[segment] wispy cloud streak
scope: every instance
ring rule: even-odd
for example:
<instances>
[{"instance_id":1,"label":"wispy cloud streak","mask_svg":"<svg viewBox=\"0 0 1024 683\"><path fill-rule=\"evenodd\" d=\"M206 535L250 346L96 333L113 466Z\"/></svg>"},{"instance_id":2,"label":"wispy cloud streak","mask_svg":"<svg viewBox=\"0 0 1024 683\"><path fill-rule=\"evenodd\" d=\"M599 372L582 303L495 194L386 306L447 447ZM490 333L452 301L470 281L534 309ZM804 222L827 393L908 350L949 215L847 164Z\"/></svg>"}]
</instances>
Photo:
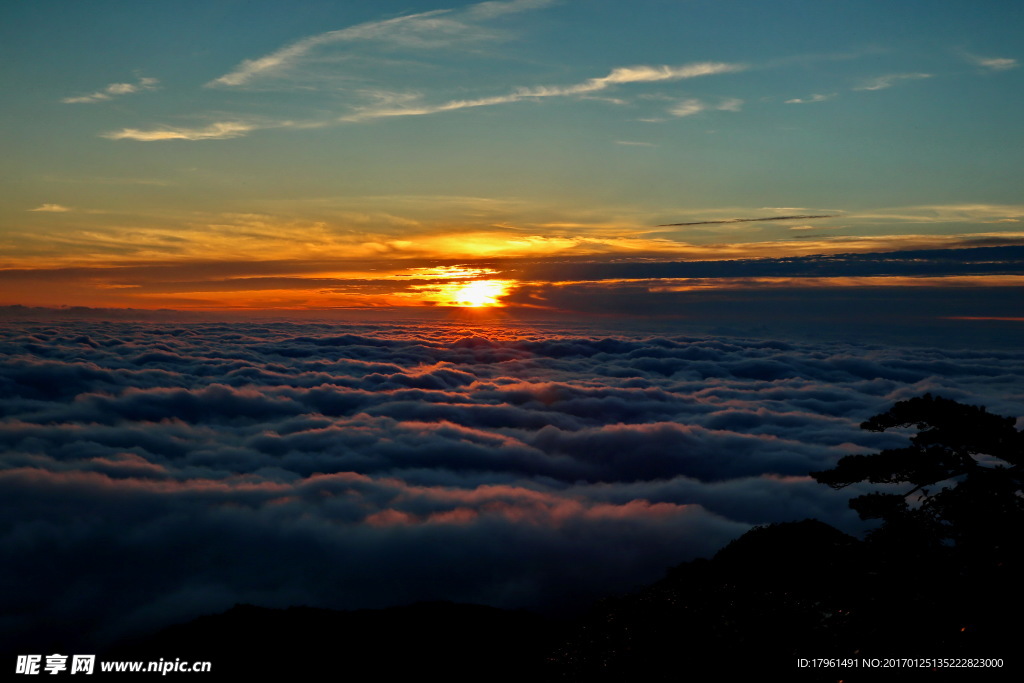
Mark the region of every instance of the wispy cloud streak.
<instances>
[{"instance_id":1,"label":"wispy cloud streak","mask_svg":"<svg viewBox=\"0 0 1024 683\"><path fill-rule=\"evenodd\" d=\"M834 93L830 94L814 94L807 98L795 98L784 101L788 104L796 104L815 103L825 101L835 97Z\"/></svg>"},{"instance_id":2,"label":"wispy cloud streak","mask_svg":"<svg viewBox=\"0 0 1024 683\"><path fill-rule=\"evenodd\" d=\"M236 87L245 85L258 77L278 72L299 61L317 48L331 44L366 41L384 42L404 47L421 48L447 48L458 42L480 40L493 37L489 31L472 23L550 5L553 0L512 0L507 2L492 1L474 5L461 12L450 9L441 9L356 25L303 38L260 58L244 61L232 71L207 83L207 87Z\"/></svg>"},{"instance_id":3,"label":"wispy cloud streak","mask_svg":"<svg viewBox=\"0 0 1024 683\"><path fill-rule=\"evenodd\" d=\"M853 89L870 91L886 89L893 86L900 81L930 78L933 75L925 73L903 73L901 74L889 74L870 79L864 82L859 86Z\"/></svg>"},{"instance_id":4,"label":"wispy cloud streak","mask_svg":"<svg viewBox=\"0 0 1024 683\"><path fill-rule=\"evenodd\" d=\"M87 95L63 98L60 102L67 103L93 103L108 100L116 96L120 96L155 89L159 81L155 78L144 77L139 79L136 83L113 83L108 85L103 89Z\"/></svg>"},{"instance_id":5,"label":"wispy cloud streak","mask_svg":"<svg viewBox=\"0 0 1024 683\"><path fill-rule=\"evenodd\" d=\"M591 94L622 84L659 82L680 80L709 75L741 71L747 68L744 64L716 62L698 62L679 66L662 65L658 66L643 65L615 68L608 75L574 84L561 86L541 86L530 88L521 88L509 94L477 99L456 100L434 105L366 109L340 119L349 122L361 121L387 117L423 115L474 107L491 106L533 99ZM738 100L728 100L717 108L735 110L742 103Z\"/></svg>"},{"instance_id":6,"label":"wispy cloud streak","mask_svg":"<svg viewBox=\"0 0 1024 683\"><path fill-rule=\"evenodd\" d=\"M232 87L244 85L255 78L281 68L303 57L317 47L328 44L347 41L379 39L401 33L402 29L412 26L419 28L431 25L435 17L446 13L451 10L436 10L383 21L362 24L305 38L257 59L243 61L235 70L207 83L207 87L224 86Z\"/></svg>"},{"instance_id":7,"label":"wispy cloud streak","mask_svg":"<svg viewBox=\"0 0 1024 683\"><path fill-rule=\"evenodd\" d=\"M976 65L990 71L1003 71L1016 68L1020 65L1016 59L1008 58L986 57L970 54L966 54L967 59Z\"/></svg>"},{"instance_id":8,"label":"wispy cloud streak","mask_svg":"<svg viewBox=\"0 0 1024 683\"><path fill-rule=\"evenodd\" d=\"M717 104L711 104L696 98L691 98L682 101L669 109L670 114L677 117L686 117L710 110L727 111L740 111L743 101L736 98L727 99Z\"/></svg>"},{"instance_id":9,"label":"wispy cloud streak","mask_svg":"<svg viewBox=\"0 0 1024 683\"><path fill-rule=\"evenodd\" d=\"M472 17L482 19L489 19L509 14L545 7L554 4L555 0L492 0L473 5L467 9L467 14Z\"/></svg>"}]
</instances>

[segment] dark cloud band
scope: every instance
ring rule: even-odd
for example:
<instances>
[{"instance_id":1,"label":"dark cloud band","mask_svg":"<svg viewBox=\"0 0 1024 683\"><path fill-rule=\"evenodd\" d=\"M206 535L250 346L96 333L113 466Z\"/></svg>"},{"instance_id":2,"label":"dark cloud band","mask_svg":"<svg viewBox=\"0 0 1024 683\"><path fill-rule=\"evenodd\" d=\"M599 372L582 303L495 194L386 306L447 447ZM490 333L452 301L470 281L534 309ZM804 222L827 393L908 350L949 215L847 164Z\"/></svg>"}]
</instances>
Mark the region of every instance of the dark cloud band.
<instances>
[{"instance_id":1,"label":"dark cloud band","mask_svg":"<svg viewBox=\"0 0 1024 683\"><path fill-rule=\"evenodd\" d=\"M834 213L829 215L804 215L782 216L751 218L743 218L709 221L701 221L666 224L661 224L655 227L668 227L687 226L717 224L743 223L752 222L778 221L785 220L801 220L836 217Z\"/></svg>"}]
</instances>

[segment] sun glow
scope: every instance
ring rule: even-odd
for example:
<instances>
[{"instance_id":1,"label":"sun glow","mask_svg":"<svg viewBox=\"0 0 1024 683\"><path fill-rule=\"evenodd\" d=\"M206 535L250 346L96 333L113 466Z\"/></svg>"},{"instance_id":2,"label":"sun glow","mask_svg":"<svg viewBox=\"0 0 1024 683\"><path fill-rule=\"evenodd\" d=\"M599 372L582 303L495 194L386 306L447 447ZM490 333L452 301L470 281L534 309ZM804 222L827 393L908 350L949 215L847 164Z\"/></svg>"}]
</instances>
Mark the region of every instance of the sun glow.
<instances>
[{"instance_id":1,"label":"sun glow","mask_svg":"<svg viewBox=\"0 0 1024 683\"><path fill-rule=\"evenodd\" d=\"M450 299L449 305L476 308L501 306L500 298L508 293L508 282L499 280L478 280L454 285L449 295Z\"/></svg>"}]
</instances>

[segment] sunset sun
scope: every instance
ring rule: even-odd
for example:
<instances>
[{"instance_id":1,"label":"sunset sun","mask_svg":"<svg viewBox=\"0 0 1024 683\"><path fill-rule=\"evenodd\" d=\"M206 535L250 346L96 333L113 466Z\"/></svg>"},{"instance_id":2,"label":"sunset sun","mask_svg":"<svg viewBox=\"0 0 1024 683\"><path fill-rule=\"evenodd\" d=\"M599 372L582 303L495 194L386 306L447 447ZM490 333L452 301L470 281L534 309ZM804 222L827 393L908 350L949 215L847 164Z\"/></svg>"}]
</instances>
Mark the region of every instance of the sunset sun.
<instances>
[{"instance_id":1,"label":"sunset sun","mask_svg":"<svg viewBox=\"0 0 1024 683\"><path fill-rule=\"evenodd\" d=\"M508 288L506 282L495 280L478 280L459 285L452 293L452 304L458 306L477 308L502 306L498 298L507 294Z\"/></svg>"}]
</instances>

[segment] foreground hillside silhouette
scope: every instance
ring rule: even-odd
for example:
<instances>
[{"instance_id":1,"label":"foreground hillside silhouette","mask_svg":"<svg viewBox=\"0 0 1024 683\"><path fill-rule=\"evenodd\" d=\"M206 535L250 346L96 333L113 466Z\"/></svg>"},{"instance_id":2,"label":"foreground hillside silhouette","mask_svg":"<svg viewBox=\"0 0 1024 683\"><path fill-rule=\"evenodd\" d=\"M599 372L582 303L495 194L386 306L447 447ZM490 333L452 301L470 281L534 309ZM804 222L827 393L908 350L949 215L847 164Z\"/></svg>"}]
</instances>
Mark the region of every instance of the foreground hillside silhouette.
<instances>
[{"instance_id":1,"label":"foreground hillside silhouette","mask_svg":"<svg viewBox=\"0 0 1024 683\"><path fill-rule=\"evenodd\" d=\"M223 674L304 675L370 671L387 678L436 672L447 680L707 680L745 675L756 681L776 677L797 680L1013 680L1019 661L1022 549L1022 436L1011 419L927 394L898 404L861 425L866 429L917 428L908 447L841 459L834 469L812 473L819 482L838 488L857 486L865 491L849 503L864 519L881 519L882 525L861 541L816 520L756 527L708 560L694 560L671 569L664 579L632 595L600 601L587 615L571 621L472 605L427 603L400 608L343 612L305 608L278 610L242 606L174 628L116 653L125 658L176 657L211 660ZM799 669L797 660L821 658L881 659L890 658L1002 658L1002 669Z\"/></svg>"}]
</instances>

